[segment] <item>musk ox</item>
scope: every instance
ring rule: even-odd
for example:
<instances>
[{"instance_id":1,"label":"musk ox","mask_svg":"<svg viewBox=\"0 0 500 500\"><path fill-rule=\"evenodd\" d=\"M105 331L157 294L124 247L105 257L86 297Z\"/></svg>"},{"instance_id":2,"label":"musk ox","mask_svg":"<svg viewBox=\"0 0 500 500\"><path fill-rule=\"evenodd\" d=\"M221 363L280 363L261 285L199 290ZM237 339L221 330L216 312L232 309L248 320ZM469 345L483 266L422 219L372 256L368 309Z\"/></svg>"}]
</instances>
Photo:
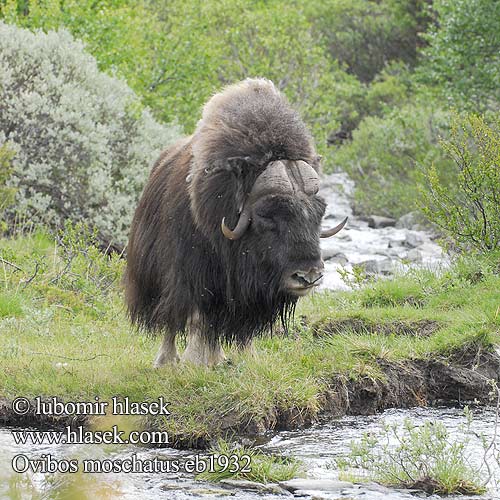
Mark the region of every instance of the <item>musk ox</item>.
<instances>
[{"instance_id":1,"label":"musk ox","mask_svg":"<svg viewBox=\"0 0 500 500\"><path fill-rule=\"evenodd\" d=\"M181 360L210 366L224 359L221 343L233 343L243 347L255 336L271 328L278 318L285 327L294 310L297 299L318 285L323 273L319 238L331 236L340 230L346 221L331 230L320 232L326 204L319 195L319 159L311 136L298 114L269 79L248 79L226 88L208 101L193 135L181 140L162 153L153 168L134 216L127 252L126 297L131 321L151 332L163 333L164 339L155 361L155 367L179 360L175 345L176 333L187 333L187 346Z\"/></svg>"}]
</instances>

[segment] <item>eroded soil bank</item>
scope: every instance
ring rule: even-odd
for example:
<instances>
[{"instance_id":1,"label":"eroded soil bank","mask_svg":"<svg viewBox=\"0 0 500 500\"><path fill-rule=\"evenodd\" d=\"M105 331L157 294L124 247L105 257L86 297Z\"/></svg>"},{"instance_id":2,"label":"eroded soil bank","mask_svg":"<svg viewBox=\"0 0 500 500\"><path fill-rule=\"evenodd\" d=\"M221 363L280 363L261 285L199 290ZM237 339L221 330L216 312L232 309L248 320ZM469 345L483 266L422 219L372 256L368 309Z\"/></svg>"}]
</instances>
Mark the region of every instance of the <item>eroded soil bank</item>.
<instances>
[{"instance_id":1,"label":"eroded soil bank","mask_svg":"<svg viewBox=\"0 0 500 500\"><path fill-rule=\"evenodd\" d=\"M273 408L265 417L244 422L236 410L225 416L216 435L200 437L181 431L170 435L170 446L178 448L193 448L204 449L210 446L213 440L221 435L257 438L270 431L293 430L310 426L315 422L346 415L370 415L389 408L403 408L449 404L463 405L468 402L488 404L497 397L491 382L500 382L500 356L498 350L489 350L479 343L470 343L445 356L436 356L430 359L412 359L396 362L378 359L375 364L381 372L376 375L359 375L354 379L344 374L340 374L332 380L327 389L320 397L320 412L314 415L302 408ZM90 419L84 416L65 415L59 416L35 415L32 410L24 415L17 415L12 408L12 402L2 398L0 402L0 426L50 428L61 428L65 426L90 425ZM149 420L145 426L151 431L162 427L159 421Z\"/></svg>"},{"instance_id":2,"label":"eroded soil bank","mask_svg":"<svg viewBox=\"0 0 500 500\"><path fill-rule=\"evenodd\" d=\"M447 356L437 356L433 359L423 359L407 360L395 363L382 360L376 360L382 375L378 377L362 376L354 380L344 375L340 375L332 381L330 388L322 395L320 420L347 415L370 415L389 408L408 408L418 406L432 406L440 404L451 404L462 405L468 402L487 404L492 402L496 397L496 392L492 391L492 382L500 382L500 356L498 352L485 350L483 345L469 344ZM270 430L292 430L310 425L315 421L309 416L298 409L286 410L276 408L275 414L269 415L269 419L253 422L238 428L239 432L250 436L264 433Z\"/></svg>"}]
</instances>

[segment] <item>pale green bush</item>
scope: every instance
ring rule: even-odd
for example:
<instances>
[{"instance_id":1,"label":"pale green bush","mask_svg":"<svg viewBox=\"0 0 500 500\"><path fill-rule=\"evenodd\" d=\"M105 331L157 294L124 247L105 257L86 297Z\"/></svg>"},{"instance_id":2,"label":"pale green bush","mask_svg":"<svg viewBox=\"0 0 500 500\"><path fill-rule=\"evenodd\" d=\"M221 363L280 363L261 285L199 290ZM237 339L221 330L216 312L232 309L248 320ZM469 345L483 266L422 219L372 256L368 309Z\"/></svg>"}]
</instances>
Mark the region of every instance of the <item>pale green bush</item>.
<instances>
[{"instance_id":1,"label":"pale green bush","mask_svg":"<svg viewBox=\"0 0 500 500\"><path fill-rule=\"evenodd\" d=\"M8 183L17 190L17 212L22 211L36 222L41 222L58 228L65 219L82 220L97 229L101 243L122 246L126 243L128 230L135 205L154 159L179 133L177 126L165 126L156 122L125 83L100 72L93 57L85 53L83 44L75 40L66 30L34 33L0 22L0 147L5 140L15 145L17 153L12 161L13 171Z\"/></svg>"},{"instance_id":2,"label":"pale green bush","mask_svg":"<svg viewBox=\"0 0 500 500\"><path fill-rule=\"evenodd\" d=\"M499 109L500 91L500 32L499 28L500 14L500 2L489 0L434 0L432 7L437 19L425 37L427 44L422 51L422 63L417 70L417 79L426 84L431 84L439 97L460 109L466 109L473 112Z\"/></svg>"},{"instance_id":3,"label":"pale green bush","mask_svg":"<svg viewBox=\"0 0 500 500\"><path fill-rule=\"evenodd\" d=\"M485 479L481 474L481 467L471 464L471 452L469 446L475 435L471 429L472 415L466 408L467 422L460 428L460 438L452 440L450 434L444 423L437 421L427 421L418 426L407 418L403 425L383 423L381 431L374 433L365 433L359 442L351 442L350 453L336 459L336 466L341 470L341 476L353 480L360 480L372 479L380 483L395 487L422 490L428 493L468 495L478 495L486 492Z\"/></svg>"}]
</instances>

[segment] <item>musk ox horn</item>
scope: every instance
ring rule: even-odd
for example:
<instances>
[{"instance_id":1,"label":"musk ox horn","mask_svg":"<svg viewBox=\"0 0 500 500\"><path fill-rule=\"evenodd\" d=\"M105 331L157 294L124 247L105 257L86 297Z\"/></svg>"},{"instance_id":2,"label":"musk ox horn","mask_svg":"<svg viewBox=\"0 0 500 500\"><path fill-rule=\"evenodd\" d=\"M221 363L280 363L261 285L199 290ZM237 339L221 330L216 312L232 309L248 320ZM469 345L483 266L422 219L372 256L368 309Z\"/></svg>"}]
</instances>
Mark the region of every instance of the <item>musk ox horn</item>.
<instances>
[{"instance_id":1,"label":"musk ox horn","mask_svg":"<svg viewBox=\"0 0 500 500\"><path fill-rule=\"evenodd\" d=\"M342 222L333 228L327 230L323 230L320 234L321 239L322 238L327 238L332 236L339 232L345 225L348 219L348 217L346 217Z\"/></svg>"},{"instance_id":2,"label":"musk ox horn","mask_svg":"<svg viewBox=\"0 0 500 500\"><path fill-rule=\"evenodd\" d=\"M221 225L222 232L225 237L230 240L237 240L243 236L249 225L251 221L248 211L245 206L241 213L238 221L236 226L233 230L229 229L225 223L225 216L222 220Z\"/></svg>"},{"instance_id":3,"label":"musk ox horn","mask_svg":"<svg viewBox=\"0 0 500 500\"><path fill-rule=\"evenodd\" d=\"M226 226L224 217L221 224L222 233L227 238L231 240L236 240L242 237L245 232L248 228L251 221L250 212L252 204L261 197L268 194L292 194L299 190L304 192L309 195L314 194L319 190L319 178L317 173L310 165L303 161L286 161L288 164L288 169L284 161L277 160L269 163L265 170L258 176L246 200L238 222L235 228L231 230Z\"/></svg>"}]
</instances>

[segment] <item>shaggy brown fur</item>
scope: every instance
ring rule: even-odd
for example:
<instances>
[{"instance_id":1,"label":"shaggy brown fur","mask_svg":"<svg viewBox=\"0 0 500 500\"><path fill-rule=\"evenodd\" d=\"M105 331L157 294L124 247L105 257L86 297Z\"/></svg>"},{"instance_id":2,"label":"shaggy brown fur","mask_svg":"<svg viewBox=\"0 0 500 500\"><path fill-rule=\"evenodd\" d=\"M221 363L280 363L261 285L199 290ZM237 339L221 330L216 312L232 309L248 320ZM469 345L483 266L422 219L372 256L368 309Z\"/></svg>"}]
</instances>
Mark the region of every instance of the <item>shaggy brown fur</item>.
<instances>
[{"instance_id":1,"label":"shaggy brown fur","mask_svg":"<svg viewBox=\"0 0 500 500\"><path fill-rule=\"evenodd\" d=\"M239 241L229 241L221 232L221 221L224 216L229 227L234 227L246 196L251 190L256 178L270 162L279 159L303 160L318 170L318 159L311 136L298 115L270 81L262 79L248 79L214 96L205 106L202 117L193 135L180 141L163 153L155 165L134 216L129 242L126 278L127 301L131 319L151 332L168 332L172 335L185 330L191 316L198 312L206 340L210 342L221 340L245 345L253 336L267 329L280 317L285 324L298 298L283 289L283 278L298 267L320 262L319 233L325 205L321 198L298 193L293 196L265 196L255 204L250 228Z\"/></svg>"}]
</instances>

